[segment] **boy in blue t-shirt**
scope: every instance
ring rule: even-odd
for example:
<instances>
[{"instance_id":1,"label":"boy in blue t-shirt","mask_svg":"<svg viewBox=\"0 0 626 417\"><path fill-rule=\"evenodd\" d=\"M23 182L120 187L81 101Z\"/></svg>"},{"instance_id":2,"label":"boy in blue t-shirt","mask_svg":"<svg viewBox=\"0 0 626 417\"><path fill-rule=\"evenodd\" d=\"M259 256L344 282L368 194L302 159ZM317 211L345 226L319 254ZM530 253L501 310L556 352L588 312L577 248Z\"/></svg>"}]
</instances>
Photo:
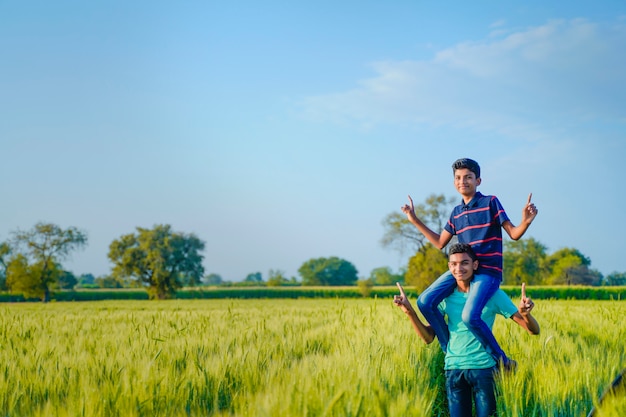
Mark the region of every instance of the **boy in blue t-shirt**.
<instances>
[{"instance_id":1,"label":"boy in blue t-shirt","mask_svg":"<svg viewBox=\"0 0 626 417\"><path fill-rule=\"evenodd\" d=\"M448 318L450 337L445 357L444 364L449 411L451 417L466 416L471 415L473 398L477 416L481 417L494 415L496 411L495 384L494 375L498 369L496 360L486 350L462 320L463 311L475 278L474 272L479 267L476 255L468 244L456 244L451 246L449 257L449 268L455 281L455 288L452 293L444 299L438 307L440 312ZM491 329L498 314L512 319L531 334L536 335L541 331L539 325L530 313L534 306L532 300L526 297L525 288L523 283L520 303L518 308L501 289L497 290L491 299L487 302L481 316ZM425 343L431 343L436 335L433 328L421 322L407 298L402 287L398 282L400 295L394 296L394 303L408 315L415 330Z\"/></svg>"},{"instance_id":2,"label":"boy in blue t-shirt","mask_svg":"<svg viewBox=\"0 0 626 417\"><path fill-rule=\"evenodd\" d=\"M409 195L409 203L401 208L411 223L438 249L445 247L455 234L460 243L466 243L471 245L479 260L479 265L462 316L463 322L498 363L507 368L515 365L502 350L486 323L481 318L481 313L487 302L499 288L502 278L502 228L514 240L520 240L538 213L537 209L531 201L531 193L522 212L522 222L517 226L513 225L496 196L486 196L476 190L481 183L480 167L476 161L463 157L452 164L455 189L462 195L462 203L453 209L449 220L441 234L437 234L425 225L415 214L413 202ZM443 316L438 309L440 302L454 291L456 284L454 277L448 271L441 276L420 295L417 303L420 310L435 332L443 350L446 352L449 339L449 331Z\"/></svg>"}]
</instances>

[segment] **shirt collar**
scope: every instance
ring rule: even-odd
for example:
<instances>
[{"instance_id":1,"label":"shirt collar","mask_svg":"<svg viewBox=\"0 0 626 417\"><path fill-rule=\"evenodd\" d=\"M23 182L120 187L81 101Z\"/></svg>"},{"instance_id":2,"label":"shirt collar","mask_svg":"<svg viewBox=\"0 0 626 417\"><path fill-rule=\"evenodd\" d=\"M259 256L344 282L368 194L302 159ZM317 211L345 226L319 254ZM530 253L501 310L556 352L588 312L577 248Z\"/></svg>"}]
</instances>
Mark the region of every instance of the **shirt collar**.
<instances>
[{"instance_id":1,"label":"shirt collar","mask_svg":"<svg viewBox=\"0 0 626 417\"><path fill-rule=\"evenodd\" d=\"M483 197L483 196L478 190L468 204L465 204L463 200L462 201L462 208L463 210L467 210L471 208L476 206L479 198Z\"/></svg>"}]
</instances>

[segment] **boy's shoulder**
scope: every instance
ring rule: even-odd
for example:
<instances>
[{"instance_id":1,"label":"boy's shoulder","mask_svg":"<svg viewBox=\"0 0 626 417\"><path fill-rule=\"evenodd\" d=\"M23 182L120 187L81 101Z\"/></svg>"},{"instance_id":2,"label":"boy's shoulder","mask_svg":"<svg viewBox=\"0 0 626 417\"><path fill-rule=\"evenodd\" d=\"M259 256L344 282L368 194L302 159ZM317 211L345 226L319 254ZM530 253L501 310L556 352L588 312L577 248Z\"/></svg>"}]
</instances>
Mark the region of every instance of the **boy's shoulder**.
<instances>
[{"instance_id":1,"label":"boy's shoulder","mask_svg":"<svg viewBox=\"0 0 626 417\"><path fill-rule=\"evenodd\" d=\"M509 297L500 287L495 293L488 301L486 307L492 310L496 314L502 315L507 318L513 315L517 311L517 307Z\"/></svg>"},{"instance_id":2,"label":"boy's shoulder","mask_svg":"<svg viewBox=\"0 0 626 417\"><path fill-rule=\"evenodd\" d=\"M482 207L483 206L487 206L491 204L494 204L499 205L500 203L498 197L494 195L486 195L479 192L477 192L472 200L474 206Z\"/></svg>"},{"instance_id":3,"label":"boy's shoulder","mask_svg":"<svg viewBox=\"0 0 626 417\"><path fill-rule=\"evenodd\" d=\"M498 198L494 195L488 194L482 194L481 192L477 191L475 195L475 198L478 199L485 199L489 200L496 199Z\"/></svg>"}]
</instances>

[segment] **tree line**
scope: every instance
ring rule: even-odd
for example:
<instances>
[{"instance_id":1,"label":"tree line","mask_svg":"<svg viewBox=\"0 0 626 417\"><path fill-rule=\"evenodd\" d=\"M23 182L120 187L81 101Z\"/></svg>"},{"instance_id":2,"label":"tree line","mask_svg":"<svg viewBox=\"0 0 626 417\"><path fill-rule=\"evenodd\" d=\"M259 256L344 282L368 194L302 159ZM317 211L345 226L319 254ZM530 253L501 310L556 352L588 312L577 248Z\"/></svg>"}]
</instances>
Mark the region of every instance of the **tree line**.
<instances>
[{"instance_id":1,"label":"tree line","mask_svg":"<svg viewBox=\"0 0 626 417\"><path fill-rule=\"evenodd\" d=\"M157 225L150 229L138 227L135 233L126 234L113 241L109 247L108 258L113 264L111 275L95 278L89 273L77 278L70 272L63 269L62 262L73 252L86 246L88 241L87 233L74 227L64 229L52 223L38 223L30 231L14 231L8 241L0 243L0 289L22 295L26 298L38 298L45 302L50 300L51 291L62 289L87 288L96 286L108 288L145 288L152 299L170 299L179 288L204 285L228 284L216 274L205 274L202 262L205 243L192 233L174 232L170 225ZM337 257L311 259L303 263L299 270L302 281L297 281L294 277L287 279L282 271L272 270L268 281L264 283L261 272L248 274L243 285L298 285L323 286L354 285L357 280L357 270L352 263Z\"/></svg>"},{"instance_id":2,"label":"tree line","mask_svg":"<svg viewBox=\"0 0 626 417\"><path fill-rule=\"evenodd\" d=\"M169 225L157 225L150 229L138 227L136 232L124 235L112 242L109 247L108 257L114 265L111 274L107 279L118 286L145 287L151 298L160 299L169 298L179 287L197 284L204 275L201 252L204 248L204 242L194 235L173 231ZM62 269L62 263L71 252L84 247L88 240L86 232L73 227L65 229L50 223L38 223L29 231L15 231L9 240L0 244L0 277L2 286L10 291L28 298L38 298L45 302L49 300L51 290L76 287L77 279L67 279L72 274Z\"/></svg>"},{"instance_id":3,"label":"tree line","mask_svg":"<svg viewBox=\"0 0 626 417\"><path fill-rule=\"evenodd\" d=\"M270 270L266 282L260 272L252 272L241 282L235 283L223 280L218 273L206 274L202 263L205 243L194 234L173 231L170 225L155 225L152 229L137 227L135 232L120 236L109 245L108 259L114 264L110 275L96 278L89 273L78 277L63 269L62 262L74 251L84 248L89 240L86 233L74 227L64 229L52 223L38 223L29 231L14 231L7 241L0 243L0 290L48 301L52 290L86 288L145 288L151 299L170 299L179 288L207 285L237 286L327 286L358 285L363 292L375 285L391 285L398 281L422 291L447 269L447 251L435 248L411 225L401 212L392 212L383 219L384 234L380 242L384 247L410 253L406 267L396 272L385 266L373 269L369 276L359 278L357 269L349 261L335 256L309 259L298 269L300 280L295 277L287 278L282 270ZM530 285L626 285L626 272L615 272L605 277L591 266L591 260L575 248L563 248L549 255L545 245L532 238L505 242L503 285L518 285L524 282ZM432 194L424 202L415 206L416 213L432 230L442 230L456 199Z\"/></svg>"}]
</instances>

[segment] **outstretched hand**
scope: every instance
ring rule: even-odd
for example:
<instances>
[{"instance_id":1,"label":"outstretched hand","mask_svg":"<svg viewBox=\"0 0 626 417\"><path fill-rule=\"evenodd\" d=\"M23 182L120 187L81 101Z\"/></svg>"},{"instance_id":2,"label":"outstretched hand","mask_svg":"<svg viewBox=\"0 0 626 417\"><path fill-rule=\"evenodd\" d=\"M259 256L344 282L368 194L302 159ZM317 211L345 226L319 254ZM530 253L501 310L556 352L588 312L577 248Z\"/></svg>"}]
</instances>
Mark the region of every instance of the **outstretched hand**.
<instances>
[{"instance_id":1,"label":"outstretched hand","mask_svg":"<svg viewBox=\"0 0 626 417\"><path fill-rule=\"evenodd\" d=\"M408 218L409 217L415 217L414 206L414 204L412 199L409 194L408 196L409 204L405 204L405 205L401 207L402 212L406 214Z\"/></svg>"},{"instance_id":2,"label":"outstretched hand","mask_svg":"<svg viewBox=\"0 0 626 417\"><path fill-rule=\"evenodd\" d=\"M519 308L520 313L524 315L529 314L534 307L534 303L526 294L525 283L522 283L521 293L521 297L520 301Z\"/></svg>"},{"instance_id":3,"label":"outstretched hand","mask_svg":"<svg viewBox=\"0 0 626 417\"><path fill-rule=\"evenodd\" d=\"M395 295L393 300L395 305L401 308L405 313L409 313L412 309L412 307L403 289L403 288L399 282L396 282L396 286L397 286L400 292L400 295Z\"/></svg>"},{"instance_id":4,"label":"outstretched hand","mask_svg":"<svg viewBox=\"0 0 626 417\"><path fill-rule=\"evenodd\" d=\"M532 194L533 193L530 193L526 204L523 209L522 217L522 221L529 222L527 223L532 223L532 222L538 213L538 209L536 208L535 204L531 202Z\"/></svg>"}]
</instances>

